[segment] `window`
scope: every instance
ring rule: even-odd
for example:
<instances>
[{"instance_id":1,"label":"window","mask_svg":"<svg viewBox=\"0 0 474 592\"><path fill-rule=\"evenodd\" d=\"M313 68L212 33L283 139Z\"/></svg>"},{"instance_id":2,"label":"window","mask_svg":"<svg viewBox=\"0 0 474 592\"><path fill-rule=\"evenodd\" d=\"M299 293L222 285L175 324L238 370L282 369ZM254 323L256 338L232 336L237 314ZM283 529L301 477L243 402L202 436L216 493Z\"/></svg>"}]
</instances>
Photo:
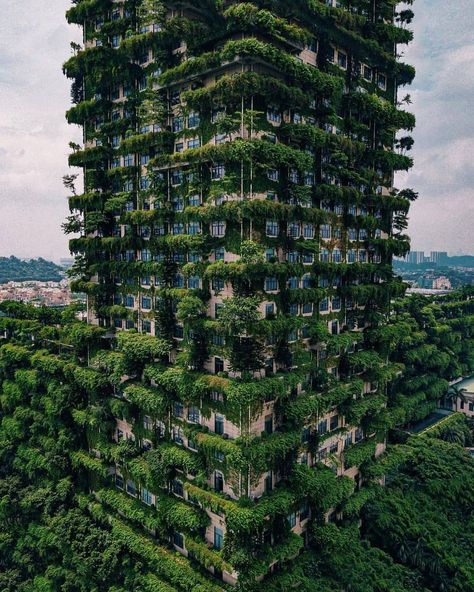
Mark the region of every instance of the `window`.
<instances>
[{"instance_id":1,"label":"window","mask_svg":"<svg viewBox=\"0 0 474 592\"><path fill-rule=\"evenodd\" d=\"M265 433L270 434L274 433L273 432L273 415L268 415L270 416L266 416L264 422L264 429Z\"/></svg>"},{"instance_id":2,"label":"window","mask_svg":"<svg viewBox=\"0 0 474 592\"><path fill-rule=\"evenodd\" d=\"M379 88L383 90L386 90L387 86L387 77L383 74L378 73L378 79L377 83Z\"/></svg>"},{"instance_id":3,"label":"window","mask_svg":"<svg viewBox=\"0 0 474 592\"><path fill-rule=\"evenodd\" d=\"M200 422L200 409L195 406L191 406L188 410L188 421L199 424Z\"/></svg>"},{"instance_id":4,"label":"window","mask_svg":"<svg viewBox=\"0 0 474 592\"><path fill-rule=\"evenodd\" d=\"M333 416L332 416L330 420L330 430L333 431L337 429L339 425L339 416L337 415Z\"/></svg>"},{"instance_id":5,"label":"window","mask_svg":"<svg viewBox=\"0 0 474 592\"><path fill-rule=\"evenodd\" d=\"M279 225L277 221L267 221L266 224L266 235L270 237L277 237L279 232Z\"/></svg>"},{"instance_id":6,"label":"window","mask_svg":"<svg viewBox=\"0 0 474 592\"><path fill-rule=\"evenodd\" d=\"M322 248L320 252L320 261L323 262L329 262L329 250L325 248Z\"/></svg>"},{"instance_id":7,"label":"window","mask_svg":"<svg viewBox=\"0 0 474 592\"><path fill-rule=\"evenodd\" d=\"M310 509L309 504L307 501L301 505L299 510L300 516L300 521L302 522L308 518L309 518L310 513Z\"/></svg>"},{"instance_id":8,"label":"window","mask_svg":"<svg viewBox=\"0 0 474 592\"><path fill-rule=\"evenodd\" d=\"M328 224L323 224L321 227L321 238L331 238L331 226Z\"/></svg>"},{"instance_id":9,"label":"window","mask_svg":"<svg viewBox=\"0 0 474 592\"><path fill-rule=\"evenodd\" d=\"M267 376L271 376L274 372L274 359L272 358L267 358L265 361L265 375Z\"/></svg>"},{"instance_id":10,"label":"window","mask_svg":"<svg viewBox=\"0 0 474 592\"><path fill-rule=\"evenodd\" d=\"M182 483L176 479L175 479L171 485L171 490L174 494L179 496L180 497L184 497L184 488Z\"/></svg>"},{"instance_id":11,"label":"window","mask_svg":"<svg viewBox=\"0 0 474 592\"><path fill-rule=\"evenodd\" d=\"M339 297L333 297L332 302L332 310L340 310L341 308L341 298Z\"/></svg>"},{"instance_id":12,"label":"window","mask_svg":"<svg viewBox=\"0 0 474 592\"><path fill-rule=\"evenodd\" d=\"M367 252L364 250L360 250L359 253L359 262L363 263L367 262Z\"/></svg>"},{"instance_id":13,"label":"window","mask_svg":"<svg viewBox=\"0 0 474 592\"><path fill-rule=\"evenodd\" d=\"M174 402L173 407L173 413L175 417L182 418L184 415L184 407L182 403L180 402Z\"/></svg>"},{"instance_id":14,"label":"window","mask_svg":"<svg viewBox=\"0 0 474 592\"><path fill-rule=\"evenodd\" d=\"M220 528L216 527L214 527L214 548L217 550L221 550L223 547L224 541L224 537L223 532Z\"/></svg>"},{"instance_id":15,"label":"window","mask_svg":"<svg viewBox=\"0 0 474 592\"><path fill-rule=\"evenodd\" d=\"M224 435L225 417L219 414L216 414L215 417L214 428L214 432L219 435Z\"/></svg>"},{"instance_id":16,"label":"window","mask_svg":"<svg viewBox=\"0 0 474 592\"><path fill-rule=\"evenodd\" d=\"M157 421L156 426L156 434L158 438L162 438L165 436L166 432L166 427L164 423L160 421Z\"/></svg>"},{"instance_id":17,"label":"window","mask_svg":"<svg viewBox=\"0 0 474 592\"><path fill-rule=\"evenodd\" d=\"M149 297L143 296L141 300L141 307L144 309L148 309L148 310L152 308L152 299Z\"/></svg>"},{"instance_id":18,"label":"window","mask_svg":"<svg viewBox=\"0 0 474 592\"><path fill-rule=\"evenodd\" d=\"M282 119L281 114L276 108L269 108L267 111L267 120L271 122L278 123L280 123Z\"/></svg>"},{"instance_id":19,"label":"window","mask_svg":"<svg viewBox=\"0 0 474 592\"><path fill-rule=\"evenodd\" d=\"M197 276L190 276L188 279L188 288L191 289L200 289L200 278Z\"/></svg>"},{"instance_id":20,"label":"window","mask_svg":"<svg viewBox=\"0 0 474 592\"><path fill-rule=\"evenodd\" d=\"M219 249L215 249L214 254L215 261L224 260L225 258L225 249L223 248L217 248Z\"/></svg>"},{"instance_id":21,"label":"window","mask_svg":"<svg viewBox=\"0 0 474 592\"><path fill-rule=\"evenodd\" d=\"M292 168L289 172L289 180L291 183L295 183L295 184L299 182L299 174L297 169Z\"/></svg>"},{"instance_id":22,"label":"window","mask_svg":"<svg viewBox=\"0 0 474 592\"><path fill-rule=\"evenodd\" d=\"M269 169L267 173L268 179L275 182L279 181L279 171L275 169Z\"/></svg>"},{"instance_id":23,"label":"window","mask_svg":"<svg viewBox=\"0 0 474 592\"><path fill-rule=\"evenodd\" d=\"M201 227L200 222L190 222L188 225L188 234L191 235L197 235L201 233Z\"/></svg>"},{"instance_id":24,"label":"window","mask_svg":"<svg viewBox=\"0 0 474 592\"><path fill-rule=\"evenodd\" d=\"M273 488L273 475L271 471L265 478L264 487L265 493L268 494L272 492Z\"/></svg>"},{"instance_id":25,"label":"window","mask_svg":"<svg viewBox=\"0 0 474 592\"><path fill-rule=\"evenodd\" d=\"M184 549L184 537L181 533L175 532L173 535L173 544L177 547L183 549Z\"/></svg>"},{"instance_id":26,"label":"window","mask_svg":"<svg viewBox=\"0 0 474 592\"><path fill-rule=\"evenodd\" d=\"M226 227L226 223L221 221L217 222L213 222L211 225L211 235L215 237L224 237L225 235Z\"/></svg>"},{"instance_id":27,"label":"window","mask_svg":"<svg viewBox=\"0 0 474 592\"><path fill-rule=\"evenodd\" d=\"M273 317L275 313L275 304L273 303L267 303L265 307L265 317L268 318Z\"/></svg>"},{"instance_id":28,"label":"window","mask_svg":"<svg viewBox=\"0 0 474 592\"><path fill-rule=\"evenodd\" d=\"M332 261L335 263L341 263L342 259L342 254L340 250L338 249L334 249L332 253Z\"/></svg>"},{"instance_id":29,"label":"window","mask_svg":"<svg viewBox=\"0 0 474 592\"><path fill-rule=\"evenodd\" d=\"M211 170L211 179L214 180L220 180L224 178L225 174L225 166L222 164L217 164L219 165L214 165Z\"/></svg>"},{"instance_id":30,"label":"window","mask_svg":"<svg viewBox=\"0 0 474 592\"><path fill-rule=\"evenodd\" d=\"M200 147L200 139L198 138L194 138L196 139L189 140L187 144L188 149L195 149Z\"/></svg>"},{"instance_id":31,"label":"window","mask_svg":"<svg viewBox=\"0 0 474 592\"><path fill-rule=\"evenodd\" d=\"M123 489L124 487L124 480L122 475L116 473L115 476L115 484L117 488Z\"/></svg>"},{"instance_id":32,"label":"window","mask_svg":"<svg viewBox=\"0 0 474 592\"><path fill-rule=\"evenodd\" d=\"M310 275L308 274L307 274L303 276L302 285L303 288L311 288L312 286L312 279Z\"/></svg>"},{"instance_id":33,"label":"window","mask_svg":"<svg viewBox=\"0 0 474 592\"><path fill-rule=\"evenodd\" d=\"M126 490L129 495L135 496L137 495L137 491L136 487L135 482L131 480L127 480L126 486Z\"/></svg>"},{"instance_id":34,"label":"window","mask_svg":"<svg viewBox=\"0 0 474 592\"><path fill-rule=\"evenodd\" d=\"M214 292L221 292L223 289L224 291L225 284L224 280L220 279L213 279L212 282L212 288Z\"/></svg>"},{"instance_id":35,"label":"window","mask_svg":"<svg viewBox=\"0 0 474 592\"><path fill-rule=\"evenodd\" d=\"M346 434L346 436L344 442L344 448L347 448L351 446L353 442L353 435L351 431L350 433Z\"/></svg>"},{"instance_id":36,"label":"window","mask_svg":"<svg viewBox=\"0 0 474 592\"><path fill-rule=\"evenodd\" d=\"M267 262L271 262L275 260L277 256L276 250L272 248L268 249L266 249L265 256L265 258Z\"/></svg>"},{"instance_id":37,"label":"window","mask_svg":"<svg viewBox=\"0 0 474 592\"><path fill-rule=\"evenodd\" d=\"M198 113L193 112L189 114L188 119L188 128L194 128L200 125L200 117Z\"/></svg>"},{"instance_id":38,"label":"window","mask_svg":"<svg viewBox=\"0 0 474 592\"><path fill-rule=\"evenodd\" d=\"M299 260L299 253L296 251L292 251L287 254L287 261L290 263L297 263Z\"/></svg>"},{"instance_id":39,"label":"window","mask_svg":"<svg viewBox=\"0 0 474 592\"><path fill-rule=\"evenodd\" d=\"M302 307L302 313L305 314L312 314L313 312L313 304L311 303L304 303Z\"/></svg>"},{"instance_id":40,"label":"window","mask_svg":"<svg viewBox=\"0 0 474 592\"><path fill-rule=\"evenodd\" d=\"M297 517L296 512L294 512L287 516L287 521L290 527L291 528L292 528L296 527Z\"/></svg>"},{"instance_id":41,"label":"window","mask_svg":"<svg viewBox=\"0 0 474 592\"><path fill-rule=\"evenodd\" d=\"M373 73L372 68L366 65L363 65L362 70L362 72L364 79L370 82L372 81Z\"/></svg>"},{"instance_id":42,"label":"window","mask_svg":"<svg viewBox=\"0 0 474 592\"><path fill-rule=\"evenodd\" d=\"M299 288L299 279L296 277L290 277L288 280L288 288L292 289L296 289Z\"/></svg>"},{"instance_id":43,"label":"window","mask_svg":"<svg viewBox=\"0 0 474 592\"><path fill-rule=\"evenodd\" d=\"M215 357L215 373L217 374L221 372L224 372L224 361L220 358Z\"/></svg>"},{"instance_id":44,"label":"window","mask_svg":"<svg viewBox=\"0 0 474 592\"><path fill-rule=\"evenodd\" d=\"M328 430L328 423L327 419L320 421L317 426L317 431L319 435L324 435Z\"/></svg>"},{"instance_id":45,"label":"window","mask_svg":"<svg viewBox=\"0 0 474 592\"><path fill-rule=\"evenodd\" d=\"M175 153L182 153L184 150L184 144L183 142L179 142L175 144Z\"/></svg>"},{"instance_id":46,"label":"window","mask_svg":"<svg viewBox=\"0 0 474 592\"><path fill-rule=\"evenodd\" d=\"M141 190L145 190L150 188L150 180L148 176L141 176L140 179L140 188Z\"/></svg>"},{"instance_id":47,"label":"window","mask_svg":"<svg viewBox=\"0 0 474 592\"><path fill-rule=\"evenodd\" d=\"M344 69L347 69L347 55L344 53L340 51L338 51L338 66Z\"/></svg>"},{"instance_id":48,"label":"window","mask_svg":"<svg viewBox=\"0 0 474 592\"><path fill-rule=\"evenodd\" d=\"M177 116L179 117L174 117L172 126L173 128L173 132L176 133L181 132L184 128L184 120L182 116Z\"/></svg>"},{"instance_id":49,"label":"window","mask_svg":"<svg viewBox=\"0 0 474 592\"><path fill-rule=\"evenodd\" d=\"M223 474L219 471L215 471L214 474L214 488L216 492L223 492L224 488L224 478Z\"/></svg>"},{"instance_id":50,"label":"window","mask_svg":"<svg viewBox=\"0 0 474 592\"><path fill-rule=\"evenodd\" d=\"M314 237L315 231L314 226L311 224L304 224L303 227L303 234L304 238L308 238L311 239Z\"/></svg>"},{"instance_id":51,"label":"window","mask_svg":"<svg viewBox=\"0 0 474 592\"><path fill-rule=\"evenodd\" d=\"M276 291L278 288L278 282L277 278L266 278L265 281L265 291Z\"/></svg>"},{"instance_id":52,"label":"window","mask_svg":"<svg viewBox=\"0 0 474 592\"><path fill-rule=\"evenodd\" d=\"M178 427L174 426L172 433L172 438L175 443L182 446L184 443L184 433L182 429Z\"/></svg>"},{"instance_id":53,"label":"window","mask_svg":"<svg viewBox=\"0 0 474 592\"><path fill-rule=\"evenodd\" d=\"M188 200L189 206L200 206L201 204L201 198L199 194L195 194L195 195L190 196Z\"/></svg>"},{"instance_id":54,"label":"window","mask_svg":"<svg viewBox=\"0 0 474 592\"><path fill-rule=\"evenodd\" d=\"M320 301L319 310L322 312L327 312L329 309L329 300L328 298L324 298L324 299Z\"/></svg>"},{"instance_id":55,"label":"window","mask_svg":"<svg viewBox=\"0 0 474 592\"><path fill-rule=\"evenodd\" d=\"M152 505L153 501L152 494L147 489L143 488L141 491L141 498L144 503L148 505Z\"/></svg>"},{"instance_id":56,"label":"window","mask_svg":"<svg viewBox=\"0 0 474 592\"><path fill-rule=\"evenodd\" d=\"M299 238L300 234L300 225L296 223L291 223L289 224L288 225L288 236L292 237L293 238Z\"/></svg>"}]
</instances>

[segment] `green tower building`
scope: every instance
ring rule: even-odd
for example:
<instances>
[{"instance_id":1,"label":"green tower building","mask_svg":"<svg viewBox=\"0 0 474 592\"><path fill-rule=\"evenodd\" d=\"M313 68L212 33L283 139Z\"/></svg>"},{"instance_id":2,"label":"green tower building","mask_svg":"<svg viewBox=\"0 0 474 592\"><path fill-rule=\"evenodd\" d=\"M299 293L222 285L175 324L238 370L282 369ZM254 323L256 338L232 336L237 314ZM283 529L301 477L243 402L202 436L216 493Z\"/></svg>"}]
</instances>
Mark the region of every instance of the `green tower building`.
<instances>
[{"instance_id":1,"label":"green tower building","mask_svg":"<svg viewBox=\"0 0 474 592\"><path fill-rule=\"evenodd\" d=\"M298 555L311 541L312 525L343 518L342 502L364 484L358 467L366 460L383 452L385 435L377 420L386 403L386 383L396 370L372 349L365 334L389 314L391 299L404 291L392 272L392 258L410 250L404 231L412 192L393 190L394 171L409 169L411 138L397 132L414 128L414 118L397 104L398 88L411 82L414 69L397 61L397 45L410 42L410 10L397 11L397 0L274 0L236 1L78 0L68 12L68 21L83 26L84 44L65 65L75 105L68 111L68 122L84 126L84 146L71 155L70 164L84 169L84 193L72 195L68 230L82 234L70 242L76 257L75 286L88 294L89 321L107 329L113 347L90 362L108 381L101 396L110 398L115 418L107 432L90 435L90 451L107 465L108 482L90 484L102 505L132 517L161 543L190 558L193 565L209 572L209 586L240 586L243 591ZM177 590L205 590L182 585Z\"/></svg>"}]
</instances>

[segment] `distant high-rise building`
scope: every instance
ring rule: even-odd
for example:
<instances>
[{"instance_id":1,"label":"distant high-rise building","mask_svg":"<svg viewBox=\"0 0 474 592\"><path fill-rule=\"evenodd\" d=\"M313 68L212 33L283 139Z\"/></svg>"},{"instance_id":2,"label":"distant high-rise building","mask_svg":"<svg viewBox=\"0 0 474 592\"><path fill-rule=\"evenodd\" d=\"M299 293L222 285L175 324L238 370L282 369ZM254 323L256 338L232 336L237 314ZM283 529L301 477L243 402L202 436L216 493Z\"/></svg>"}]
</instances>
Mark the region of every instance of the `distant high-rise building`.
<instances>
[{"instance_id":1,"label":"distant high-rise building","mask_svg":"<svg viewBox=\"0 0 474 592\"><path fill-rule=\"evenodd\" d=\"M407 256L406 259L407 263L412 264L417 264L424 263L425 261L425 256L424 251L410 251Z\"/></svg>"},{"instance_id":2,"label":"distant high-rise building","mask_svg":"<svg viewBox=\"0 0 474 592\"><path fill-rule=\"evenodd\" d=\"M437 264L441 264L446 262L448 258L448 252L431 251L430 257L430 261Z\"/></svg>"}]
</instances>

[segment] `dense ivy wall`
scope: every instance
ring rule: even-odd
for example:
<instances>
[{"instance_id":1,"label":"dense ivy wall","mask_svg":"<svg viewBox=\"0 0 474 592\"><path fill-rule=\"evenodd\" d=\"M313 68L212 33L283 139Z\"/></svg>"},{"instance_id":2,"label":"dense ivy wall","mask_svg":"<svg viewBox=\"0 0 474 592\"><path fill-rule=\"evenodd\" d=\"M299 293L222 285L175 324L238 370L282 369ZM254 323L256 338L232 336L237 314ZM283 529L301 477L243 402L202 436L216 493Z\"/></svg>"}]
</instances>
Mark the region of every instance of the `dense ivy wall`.
<instances>
[{"instance_id":1,"label":"dense ivy wall","mask_svg":"<svg viewBox=\"0 0 474 592\"><path fill-rule=\"evenodd\" d=\"M87 430L90 455L75 454L74 463L98 474L91 487L103 505L119 511L171 541L219 576L235 578L246 588L274 564L293 558L309 539L308 518L323 522L361 481L356 467L382 451L386 430L387 385L401 371L401 361L387 358L362 330L379 325L390 312L390 300L405 291L391 269L392 256L407 251L406 216L415 192L393 190L393 172L409 169L414 118L398 101L398 89L412 81L414 69L398 60L396 46L412 40L406 26L414 15L391 0L344 2L190 2L79 0L68 12L68 20L84 27L84 44L63 67L73 84L69 122L83 126L84 146L72 145L70 164L84 170L84 193L75 192L74 178L65 179L72 192L66 231L81 234L70 242L76 256L75 286L89 294L90 318L104 329L104 340L121 330L109 351L85 352L89 366L74 373L90 395L92 410L74 414L76 423ZM160 501L155 512L141 511L125 492ZM96 413L106 404L111 429L98 431ZM107 470L113 471L121 494L102 482ZM186 501L196 504L192 513L182 510Z\"/></svg>"},{"instance_id":2,"label":"dense ivy wall","mask_svg":"<svg viewBox=\"0 0 474 592\"><path fill-rule=\"evenodd\" d=\"M271 562L279 560L282 566L302 548L299 537L287 534L286 518L291 509L307 499L314 516L309 543L317 555L306 554L295 564L292 560L290 578L301 578L309 586L346 585L343 578L355 578L355 590L378 590L376 582L385 577L393 589L410 590L439 577L429 561L413 559L417 527L406 530L404 514L414 507L442 507L436 496L444 495L443 509L428 517L423 512L416 518L430 534L422 553L443 565L439 581L447 581L453 590L468 589L470 574L437 549L449 549L457 539L455 522L448 530L438 525L456 504L461 524L471 496L459 445L470 445L472 436L459 415L422 439L440 437L449 443L433 448L435 442L395 445L374 464L370 442L361 442L345 453L347 462L361 467L366 485L355 493L352 481L337 477L323 464L314 467L294 466L287 483L257 503L235 502L207 489L199 476L209 462L215 462L214 450L223 450L214 435L202 433L202 446L195 455L164 439L158 447L145 451L141 446L144 427L136 421L136 441L111 442L115 417L128 413L139 417L143 406L173 404L145 385L121 385L132 393L128 400L107 396L115 372L120 379L126 366L159 354L155 340L139 334L120 334L116 349L104 348L103 329L74 322L74 313L45 315L45 311L7 302L1 308L9 317L0 318L1 402L0 414L2 515L8 528L2 543L3 590L42 589L90 590L90 581L104 591L114 584L125 589L152 590L154 584L178 590L218 589L218 585L200 574L203 568L230 570L236 563L245 575L243 589L252 590L251 579L265 572ZM415 335L429 319L429 334L424 337L425 346L439 348L437 341L448 323L451 328L450 356L452 372L472 372L472 300L467 293L436 301L409 299L396 303L397 314L385 328L387 332L406 335L403 340L394 340L383 354L394 360L405 359L400 375L388 385L388 408L379 418L383 431L405 422L412 395L399 386L413 378L420 360L417 341L411 341L405 325L409 322ZM202 543L201 534L209 519L203 507L226 513L230 533L224 553L212 550ZM109 468L117 463L137 482L161 493L154 508L117 489ZM181 466L195 473L197 480L186 485L193 497L187 502L166 491ZM254 534L269 520L285 536L278 545L258 546ZM251 458L255 464L261 452L238 442L228 442L233 467ZM171 551L175 531L186 533L186 545L194 552L191 563ZM453 377L445 367L433 366L432 378L443 382ZM275 590L284 589L285 569L270 579ZM375 548L359 541L358 527L361 514L363 527ZM414 479L412 498L398 491L408 479ZM382 475L389 476L389 492L382 494L378 483ZM422 479L432 500L423 499L417 479ZM470 542L460 539L459 554L468 553ZM334 507L337 511L328 525L323 514ZM411 573L393 564L393 560L422 573ZM464 498L461 504L455 489L465 485ZM442 545L430 540L439 534L445 538ZM383 547L394 559L381 555L377 547ZM370 558L373 571L361 569ZM452 483L448 485L441 471L447 471ZM409 552L403 555L402 537Z\"/></svg>"}]
</instances>

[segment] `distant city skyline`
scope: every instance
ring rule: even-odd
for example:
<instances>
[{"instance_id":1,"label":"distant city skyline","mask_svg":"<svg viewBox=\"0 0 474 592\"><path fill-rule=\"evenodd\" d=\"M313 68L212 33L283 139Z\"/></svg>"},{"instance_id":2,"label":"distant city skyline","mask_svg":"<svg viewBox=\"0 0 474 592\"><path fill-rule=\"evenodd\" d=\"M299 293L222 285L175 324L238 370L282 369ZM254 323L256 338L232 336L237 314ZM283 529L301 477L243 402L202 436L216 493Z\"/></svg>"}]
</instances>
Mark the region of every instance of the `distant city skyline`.
<instances>
[{"instance_id":1,"label":"distant city skyline","mask_svg":"<svg viewBox=\"0 0 474 592\"><path fill-rule=\"evenodd\" d=\"M70 171L67 165L68 143L82 141L79 127L66 125L64 114L70 104L70 83L62 76L61 65L70 55L69 42L81 42L79 28L68 26L64 20L64 12L70 4L70 0L50 0L39 9L35 0L3 0L0 28L0 212L0 256L41 257L55 261L68 256L68 238L62 234L61 224L68 214L67 193L61 182L62 176ZM399 50L405 54L402 59L417 66L417 77L412 87L401 88L401 98L410 93L418 123L415 132L415 168L409 173L396 176L396 187L411 187L420 193L420 198L412 207L408 232L412 238L412 250L448 251L450 255L470 254L474 219L474 164L472 160L474 149L474 114L471 106L474 75L474 43L471 38L474 21L471 0L458 0L455 5L436 0L417 0L415 7L415 41L407 51L402 45Z\"/></svg>"}]
</instances>

